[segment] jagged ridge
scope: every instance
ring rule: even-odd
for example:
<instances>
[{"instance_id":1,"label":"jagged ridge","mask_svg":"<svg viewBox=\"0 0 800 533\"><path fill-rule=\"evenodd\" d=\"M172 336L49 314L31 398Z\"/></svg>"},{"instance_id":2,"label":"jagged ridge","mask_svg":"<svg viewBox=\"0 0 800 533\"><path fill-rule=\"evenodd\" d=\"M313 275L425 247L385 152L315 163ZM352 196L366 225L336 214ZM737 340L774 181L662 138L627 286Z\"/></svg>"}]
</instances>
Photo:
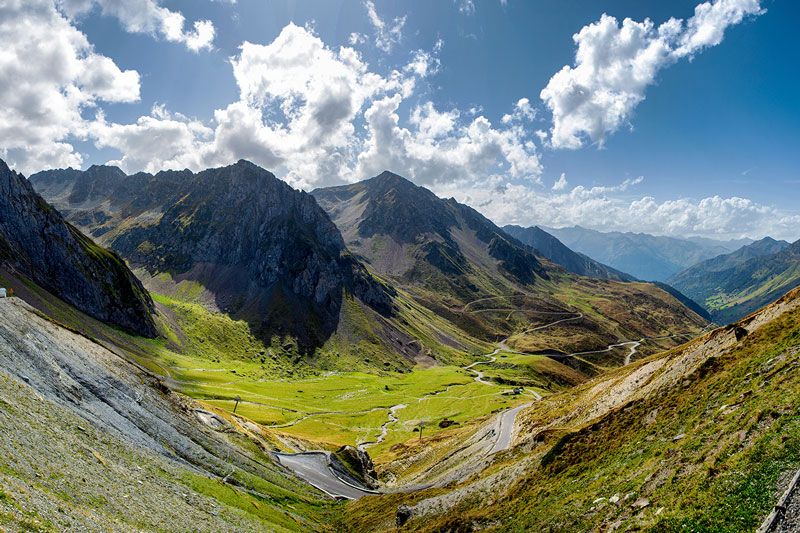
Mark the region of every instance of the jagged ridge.
<instances>
[{"instance_id":1,"label":"jagged ridge","mask_svg":"<svg viewBox=\"0 0 800 533\"><path fill-rule=\"evenodd\" d=\"M93 317L143 336L154 337L157 333L152 316L153 302L140 283L117 255L97 245L71 225L63 220L62 216L37 194L27 179L9 169L5 162L0 161L0 264L15 277L23 276Z\"/></svg>"}]
</instances>

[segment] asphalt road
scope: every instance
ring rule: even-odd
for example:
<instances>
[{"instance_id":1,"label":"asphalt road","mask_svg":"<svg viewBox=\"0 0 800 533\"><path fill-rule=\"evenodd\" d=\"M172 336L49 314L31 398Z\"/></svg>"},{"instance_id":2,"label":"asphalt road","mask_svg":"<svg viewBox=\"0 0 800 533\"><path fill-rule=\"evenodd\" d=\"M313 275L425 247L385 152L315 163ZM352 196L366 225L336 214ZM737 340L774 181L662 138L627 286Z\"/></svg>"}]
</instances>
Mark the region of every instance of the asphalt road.
<instances>
[{"instance_id":1,"label":"asphalt road","mask_svg":"<svg viewBox=\"0 0 800 533\"><path fill-rule=\"evenodd\" d=\"M319 451L299 454L276 454L279 462L284 466L293 471L296 475L310 484L334 498L357 499L373 493L366 490L359 489L340 480L333 472L329 466L327 456Z\"/></svg>"},{"instance_id":2,"label":"asphalt road","mask_svg":"<svg viewBox=\"0 0 800 533\"><path fill-rule=\"evenodd\" d=\"M514 429L516 417L519 412L531 404L524 404L507 410L501 413L499 420L498 436L490 452L490 454L496 453L507 449L510 447Z\"/></svg>"}]
</instances>

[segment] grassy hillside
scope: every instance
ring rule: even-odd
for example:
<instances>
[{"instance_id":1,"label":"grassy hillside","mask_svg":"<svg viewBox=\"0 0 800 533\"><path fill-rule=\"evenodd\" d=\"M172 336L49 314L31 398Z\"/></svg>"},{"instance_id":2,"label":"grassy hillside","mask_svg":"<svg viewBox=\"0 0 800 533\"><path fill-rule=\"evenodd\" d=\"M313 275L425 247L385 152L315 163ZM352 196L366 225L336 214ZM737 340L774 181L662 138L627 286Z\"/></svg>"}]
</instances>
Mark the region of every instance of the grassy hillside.
<instances>
[{"instance_id":1,"label":"grassy hillside","mask_svg":"<svg viewBox=\"0 0 800 533\"><path fill-rule=\"evenodd\" d=\"M736 326L714 331L679 348L646 359L534 404L523 413L515 449L498 457L481 475L450 487L408 495L392 495L369 498L350 504L347 519L357 530L392 529L398 505L409 505L412 517L403 530L434 530L571 531L619 529L641 529L657 531L753 531L771 508L793 472L800 466L800 420L797 415L800 393L800 291L795 292Z\"/></svg>"},{"instance_id":2,"label":"grassy hillside","mask_svg":"<svg viewBox=\"0 0 800 533\"><path fill-rule=\"evenodd\" d=\"M473 209L452 199L440 199L432 192L392 173L386 172L378 176L355 184L316 190L312 193L339 228L349 248L376 272L396 287L402 287L413 299L473 337L495 342L511 335L509 343L515 349L526 352L551 350L563 353L601 349L615 342L684 332L697 333L706 324L703 319L661 290L644 283L624 283L596 278L631 279L579 256L558 243L558 252L551 261L505 232ZM580 320L566 322L557 328L540 328L560 314L564 317L581 314ZM584 277L574 274L576 270L596 277ZM576 261L586 268L574 269ZM567 269L556 264L560 259Z\"/></svg>"},{"instance_id":3,"label":"grassy hillside","mask_svg":"<svg viewBox=\"0 0 800 533\"><path fill-rule=\"evenodd\" d=\"M0 440L0 529L14 531L54 531L77 530L104 531L155 530L252 530L293 531L324 530L330 513L335 511L333 503L274 464L268 454L270 434L254 431L234 418L220 416L215 424L204 423L198 413L198 405L170 392L161 382L97 343L49 321L18 298L0 299L0 429L5 437Z\"/></svg>"}]
</instances>

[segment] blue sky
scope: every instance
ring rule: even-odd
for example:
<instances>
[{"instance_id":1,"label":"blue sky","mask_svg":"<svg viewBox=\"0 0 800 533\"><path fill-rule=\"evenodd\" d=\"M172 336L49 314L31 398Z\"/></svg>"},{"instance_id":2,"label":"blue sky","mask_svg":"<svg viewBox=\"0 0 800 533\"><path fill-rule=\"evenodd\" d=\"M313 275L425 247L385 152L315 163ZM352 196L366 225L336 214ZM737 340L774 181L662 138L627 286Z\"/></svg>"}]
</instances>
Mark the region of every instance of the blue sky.
<instances>
[{"instance_id":1,"label":"blue sky","mask_svg":"<svg viewBox=\"0 0 800 533\"><path fill-rule=\"evenodd\" d=\"M23 89L0 86L0 102L12 125L0 129L0 154L21 171L112 162L129 172L188 167L196 170L248 158L304 189L367 178L386 167L440 193L471 204L498 223L568 225L680 235L799 238L800 155L795 147L800 135L800 79L794 62L798 49L791 27L800 13L800 5L785 0L643 1L545 0L363 1L89 0L9 0L0 10L0 40L37 39L17 32L28 23L42 28L41 40L63 37L61 59L18 46L18 65L3 65L26 81ZM80 65L57 76L44 73L49 62ZM45 113L25 114L18 105L37 99ZM581 67L575 53L581 45L588 58ZM634 37L623 47L609 48L627 35ZM575 108L577 94L592 98ZM665 24L671 17L684 21L675 27ZM572 40L584 28L584 39Z\"/></svg>"}]
</instances>

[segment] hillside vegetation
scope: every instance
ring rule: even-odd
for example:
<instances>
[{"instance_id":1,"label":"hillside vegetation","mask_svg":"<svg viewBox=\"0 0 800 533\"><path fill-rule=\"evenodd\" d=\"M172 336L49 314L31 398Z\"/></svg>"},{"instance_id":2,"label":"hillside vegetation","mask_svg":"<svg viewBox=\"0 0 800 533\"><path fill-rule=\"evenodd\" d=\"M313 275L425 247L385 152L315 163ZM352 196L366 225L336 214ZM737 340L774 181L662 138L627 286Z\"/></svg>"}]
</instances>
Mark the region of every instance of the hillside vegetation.
<instances>
[{"instance_id":1,"label":"hillside vegetation","mask_svg":"<svg viewBox=\"0 0 800 533\"><path fill-rule=\"evenodd\" d=\"M701 263L675 275L669 282L698 302L702 303L710 313L713 320L719 323L726 323L740 319L777 298L800 284L800 242L791 244L766 238L729 254L723 255Z\"/></svg>"},{"instance_id":2,"label":"hillside vegetation","mask_svg":"<svg viewBox=\"0 0 800 533\"><path fill-rule=\"evenodd\" d=\"M581 530L642 529L657 531L754 531L800 464L800 420L796 414L800 398L800 291L796 291L735 325L713 331L678 348L651 357L564 392L551 395L522 412L514 449L500 456L478 476L449 487L409 494L372 497L350 504L346 520L358 530L393 529L397 508L405 504L403 530L577 531Z\"/></svg>"}]
</instances>

